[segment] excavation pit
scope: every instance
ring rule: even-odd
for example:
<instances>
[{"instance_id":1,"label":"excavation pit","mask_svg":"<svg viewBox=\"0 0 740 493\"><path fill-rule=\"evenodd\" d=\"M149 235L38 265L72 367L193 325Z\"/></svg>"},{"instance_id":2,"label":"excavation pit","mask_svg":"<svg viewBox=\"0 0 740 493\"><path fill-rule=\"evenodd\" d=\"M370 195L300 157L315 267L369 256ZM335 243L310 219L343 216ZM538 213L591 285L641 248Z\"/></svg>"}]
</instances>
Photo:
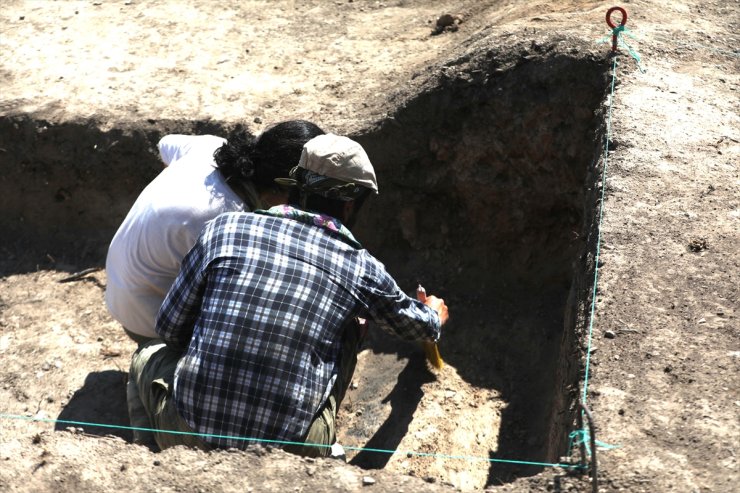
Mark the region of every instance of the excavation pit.
<instances>
[{"instance_id":1,"label":"excavation pit","mask_svg":"<svg viewBox=\"0 0 740 493\"><path fill-rule=\"evenodd\" d=\"M578 317L588 293L588 258L597 176L596 167L601 150L606 68L604 60L586 56L572 57L542 49L503 58L490 51L446 68L403 102L389 118L353 137L362 143L376 166L382 194L368 203L356 230L358 238L411 293L420 281L429 292L446 298L452 318L439 345L446 367L437 373L428 367L419 348L372 331L358 362L355 380L340 411L340 442L347 447L350 462L366 469L385 468L470 488L483 487L542 470L522 462L556 462L566 451L568 434L572 429L580 366ZM3 276L43 269L70 271L102 266L107 244L139 192L162 169L153 148L160 137L168 133L226 133L231 127L214 122L147 121L123 124L108 130L93 122L54 123L22 115L0 118L5 175L0 187L3 215L2 272ZM455 459L461 456L493 460Z\"/></svg>"},{"instance_id":2,"label":"excavation pit","mask_svg":"<svg viewBox=\"0 0 740 493\"><path fill-rule=\"evenodd\" d=\"M359 359L356 382L346 398L342 442L351 446L401 451L395 454L364 451L350 454L351 462L366 468L384 467L473 489L542 470L516 461L553 463L566 453L574 416L580 362L578 320L583 301L588 297L589 246L597 177L596 167L602 148L602 104L606 88L604 62L557 56L518 61L504 69L483 55L470 63L470 72L451 77L444 73L430 90L406 102L382 128L359 137L378 167L382 194L366 214L359 233L369 250L377 253L405 287L413 288L418 282L447 300L452 317L439 346L447 366L440 372L430 371L418 346L403 346L379 333ZM492 461L452 459L448 456L488 458Z\"/></svg>"}]
</instances>

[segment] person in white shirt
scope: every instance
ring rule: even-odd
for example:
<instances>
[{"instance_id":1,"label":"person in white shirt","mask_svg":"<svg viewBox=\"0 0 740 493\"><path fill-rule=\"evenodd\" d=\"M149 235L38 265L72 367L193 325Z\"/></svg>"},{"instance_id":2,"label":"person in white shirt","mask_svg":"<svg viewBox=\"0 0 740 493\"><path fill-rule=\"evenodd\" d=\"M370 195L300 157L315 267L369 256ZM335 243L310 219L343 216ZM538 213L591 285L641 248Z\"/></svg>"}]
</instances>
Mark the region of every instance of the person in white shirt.
<instances>
[{"instance_id":1,"label":"person in white shirt","mask_svg":"<svg viewBox=\"0 0 740 493\"><path fill-rule=\"evenodd\" d=\"M227 139L210 135L167 135L160 140L158 146L165 168L141 193L111 241L106 260L106 269L108 278L105 300L111 316L119 322L130 337L140 345L156 337L155 318L162 302L180 269L181 261L192 247L206 222L225 212L264 209L286 202L287 194L276 185L275 178L286 177L290 169L298 163L304 143L324 132L313 123L301 120L293 120L279 123L267 129L255 139L243 130L232 133Z\"/></svg>"}]
</instances>

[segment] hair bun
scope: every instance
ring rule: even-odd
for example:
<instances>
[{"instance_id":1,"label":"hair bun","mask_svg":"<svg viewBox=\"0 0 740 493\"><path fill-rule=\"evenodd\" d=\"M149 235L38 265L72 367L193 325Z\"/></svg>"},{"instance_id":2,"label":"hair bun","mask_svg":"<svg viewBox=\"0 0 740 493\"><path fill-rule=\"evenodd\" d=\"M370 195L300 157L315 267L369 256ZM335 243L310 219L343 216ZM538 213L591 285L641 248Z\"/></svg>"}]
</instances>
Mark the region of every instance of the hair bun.
<instances>
[{"instance_id":1,"label":"hair bun","mask_svg":"<svg viewBox=\"0 0 740 493\"><path fill-rule=\"evenodd\" d=\"M236 171L240 178L247 179L252 179L255 174L255 165L251 158L251 153L253 146L250 146L249 153L239 153L236 157L235 161L235 165Z\"/></svg>"}]
</instances>

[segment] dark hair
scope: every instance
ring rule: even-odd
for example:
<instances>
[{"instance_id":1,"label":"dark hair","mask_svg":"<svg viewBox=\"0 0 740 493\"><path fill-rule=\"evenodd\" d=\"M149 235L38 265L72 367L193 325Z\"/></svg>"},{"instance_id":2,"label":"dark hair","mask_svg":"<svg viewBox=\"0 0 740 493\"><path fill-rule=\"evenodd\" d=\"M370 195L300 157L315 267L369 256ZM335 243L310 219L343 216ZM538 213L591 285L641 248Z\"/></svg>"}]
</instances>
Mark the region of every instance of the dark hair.
<instances>
[{"instance_id":1,"label":"dark hair","mask_svg":"<svg viewBox=\"0 0 740 493\"><path fill-rule=\"evenodd\" d=\"M238 129L229 135L226 143L215 151L214 158L218 168L228 182L235 180L240 181L251 181L259 191L275 187L274 178L288 177L288 171L298 164L304 144L313 138L325 133L320 127L308 121L302 120L291 120L278 123L267 129L255 138L242 129Z\"/></svg>"}]
</instances>

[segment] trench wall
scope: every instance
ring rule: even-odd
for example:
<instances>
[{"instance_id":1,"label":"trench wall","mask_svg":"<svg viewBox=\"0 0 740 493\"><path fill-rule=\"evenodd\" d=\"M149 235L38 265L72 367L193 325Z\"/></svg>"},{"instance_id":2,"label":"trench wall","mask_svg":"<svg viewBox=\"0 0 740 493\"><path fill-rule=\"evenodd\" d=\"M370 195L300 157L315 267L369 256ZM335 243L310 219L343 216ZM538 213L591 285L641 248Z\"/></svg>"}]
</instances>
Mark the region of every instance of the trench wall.
<instances>
[{"instance_id":1,"label":"trench wall","mask_svg":"<svg viewBox=\"0 0 740 493\"><path fill-rule=\"evenodd\" d=\"M582 358L580 341L584 333L585 311L591 284L595 196L604 130L602 106L607 89L607 65L603 59L548 53L546 47L539 56L500 57L498 52L485 52L443 71L427 91L407 101L379 127L358 136L379 170L381 194L361 220L359 235L367 247L378 255L406 286L421 282L450 300L454 316L442 346L443 353L465 379L478 386L497 388L508 402L493 457L551 462L564 455L575 415ZM489 477L494 482L538 471L534 468L493 464Z\"/></svg>"},{"instance_id":2,"label":"trench wall","mask_svg":"<svg viewBox=\"0 0 740 493\"><path fill-rule=\"evenodd\" d=\"M543 49L506 56L490 49L449 65L422 87L419 93L400 102L397 111L353 137L364 145L377 169L382 194L369 202L356 229L358 238L404 283L425 282L433 291L458 302L466 311L457 316L458 331L445 342L451 360L474 385L505 387L504 397L512 400L496 452L502 457L552 461L563 453L574 414L580 365L579 338L589 283L589 235L594 231L593 211L597 164L603 128L601 108L606 89L604 60L586 56L573 57ZM43 267L73 270L103 264L107 243L139 192L161 169L155 145L167 133L212 133L224 135L233 127L217 122L135 122L104 130L103 122L85 121L56 124L28 115L0 116L0 229L6 232L0 242L2 274ZM492 332L484 322L495 297L506 300L510 314L501 316L499 327L532 312L537 316L525 323ZM485 370L470 357L470 344L492 348ZM499 480L512 472L501 467L490 474ZM536 438L522 444L522 433Z\"/></svg>"},{"instance_id":3,"label":"trench wall","mask_svg":"<svg viewBox=\"0 0 740 493\"><path fill-rule=\"evenodd\" d=\"M159 121L153 120L124 123L106 129L109 123L97 120L85 120L57 123L29 115L0 115L0 229L5 232L0 240L0 250L3 254L0 269L6 273L46 268L77 269L103 264L108 242L142 189L163 168L156 149L159 138L169 133L212 133L225 136L233 126L212 122Z\"/></svg>"}]
</instances>

